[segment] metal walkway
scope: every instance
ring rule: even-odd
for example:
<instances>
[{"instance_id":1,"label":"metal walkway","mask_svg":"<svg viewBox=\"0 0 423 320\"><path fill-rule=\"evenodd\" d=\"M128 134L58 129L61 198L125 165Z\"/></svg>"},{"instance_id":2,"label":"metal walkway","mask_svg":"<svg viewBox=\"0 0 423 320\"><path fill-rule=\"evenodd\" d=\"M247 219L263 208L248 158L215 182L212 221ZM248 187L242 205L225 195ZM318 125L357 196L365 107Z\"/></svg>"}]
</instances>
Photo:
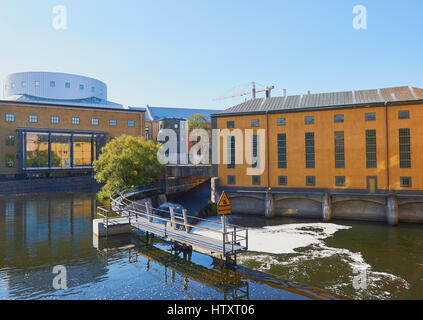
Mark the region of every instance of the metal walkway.
<instances>
[{"instance_id":1,"label":"metal walkway","mask_svg":"<svg viewBox=\"0 0 423 320\"><path fill-rule=\"evenodd\" d=\"M210 254L214 256L219 256L228 263L236 263L236 256L237 254L248 250L248 229L237 225L226 224L226 232L222 231L222 223L188 215L185 208L181 214L174 212L173 208L167 211L151 207L147 201L144 206L128 199L128 194L133 194L133 192L124 192L111 199L111 211L103 207L98 207L97 214L104 219L104 225L106 229L117 219L126 219L134 230L142 231L150 233L160 237L167 241L182 245L192 249ZM208 225L213 225L213 228L195 225L200 222L207 222ZM208 236L192 233L193 230L199 230L211 236ZM166 218L158 215L159 212L163 213L170 218Z\"/></svg>"}]
</instances>

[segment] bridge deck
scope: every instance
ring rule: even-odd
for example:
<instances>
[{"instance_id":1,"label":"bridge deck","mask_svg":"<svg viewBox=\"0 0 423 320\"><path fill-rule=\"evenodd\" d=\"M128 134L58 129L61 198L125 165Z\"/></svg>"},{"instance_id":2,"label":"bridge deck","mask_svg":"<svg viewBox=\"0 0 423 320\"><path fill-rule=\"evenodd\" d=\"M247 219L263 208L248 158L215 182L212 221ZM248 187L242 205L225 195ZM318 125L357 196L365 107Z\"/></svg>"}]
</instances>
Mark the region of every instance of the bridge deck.
<instances>
[{"instance_id":1,"label":"bridge deck","mask_svg":"<svg viewBox=\"0 0 423 320\"><path fill-rule=\"evenodd\" d=\"M131 226L140 230L149 232L164 238L166 240L171 240L195 247L198 247L216 253L220 253L224 255L245 251L245 247L237 244L227 244L223 247L223 235L221 241L208 237L185 232L181 230L175 230L171 227L164 224L149 222L146 219L141 218L137 219L131 219Z\"/></svg>"},{"instance_id":2,"label":"bridge deck","mask_svg":"<svg viewBox=\"0 0 423 320\"><path fill-rule=\"evenodd\" d=\"M188 215L187 210L183 210L182 215L175 212L172 207L169 211L151 208L151 204L147 203L142 205L129 199L127 194L132 195L136 194L133 189L129 192L123 193L111 200L111 204L112 212L104 207L98 207L98 215L102 216L105 221L106 231L108 225L112 224L112 217L117 215L119 217L128 219L133 229L151 233L160 237L167 241L174 241L187 246L214 254L220 254L228 260L232 256L236 258L236 254L248 250L248 229L243 227L227 224L224 229L221 223ZM211 237L189 232L190 229L198 229L209 234L216 235ZM200 226L194 222L189 223L190 219L192 221L205 221L209 225L215 225L213 229L208 227ZM158 215L159 211L171 217L167 218Z\"/></svg>"}]
</instances>

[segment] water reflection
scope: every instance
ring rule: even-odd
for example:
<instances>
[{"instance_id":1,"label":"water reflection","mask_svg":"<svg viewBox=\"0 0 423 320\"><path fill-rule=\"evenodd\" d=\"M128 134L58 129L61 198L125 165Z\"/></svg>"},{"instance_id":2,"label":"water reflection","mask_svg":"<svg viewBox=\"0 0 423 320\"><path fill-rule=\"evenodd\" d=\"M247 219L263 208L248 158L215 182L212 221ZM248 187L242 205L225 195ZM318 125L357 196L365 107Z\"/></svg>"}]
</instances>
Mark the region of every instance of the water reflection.
<instances>
[{"instance_id":1,"label":"water reflection","mask_svg":"<svg viewBox=\"0 0 423 320\"><path fill-rule=\"evenodd\" d=\"M326 293L304 286L282 281L280 279L244 268L230 270L222 268L210 257L198 253L176 252L166 243L158 239L147 238L143 235L122 237L105 240L100 240L92 235L92 220L95 214L96 204L95 194L45 194L23 197L0 197L0 299L249 299L305 299L310 298L331 299ZM62 265L67 269L67 290L53 290L53 280L56 275L52 273L53 266Z\"/></svg>"}]
</instances>

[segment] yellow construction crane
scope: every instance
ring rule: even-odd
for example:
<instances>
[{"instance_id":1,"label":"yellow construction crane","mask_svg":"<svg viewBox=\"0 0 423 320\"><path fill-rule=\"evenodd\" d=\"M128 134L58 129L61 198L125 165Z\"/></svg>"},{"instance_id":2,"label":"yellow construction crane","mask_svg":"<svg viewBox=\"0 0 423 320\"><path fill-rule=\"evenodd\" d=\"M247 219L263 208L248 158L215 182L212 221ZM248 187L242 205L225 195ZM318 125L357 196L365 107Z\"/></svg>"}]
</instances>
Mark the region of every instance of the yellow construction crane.
<instances>
[{"instance_id":1,"label":"yellow construction crane","mask_svg":"<svg viewBox=\"0 0 423 320\"><path fill-rule=\"evenodd\" d=\"M254 99L256 98L256 93L265 92L266 92L266 97L270 97L271 93L272 90L276 88L274 86L266 87L265 89L257 90L256 89L255 82L252 82L252 87L251 91L247 92L234 94L229 96L225 96L213 99L213 101L218 101L232 98L244 96L249 95L251 95L253 100Z\"/></svg>"}]
</instances>

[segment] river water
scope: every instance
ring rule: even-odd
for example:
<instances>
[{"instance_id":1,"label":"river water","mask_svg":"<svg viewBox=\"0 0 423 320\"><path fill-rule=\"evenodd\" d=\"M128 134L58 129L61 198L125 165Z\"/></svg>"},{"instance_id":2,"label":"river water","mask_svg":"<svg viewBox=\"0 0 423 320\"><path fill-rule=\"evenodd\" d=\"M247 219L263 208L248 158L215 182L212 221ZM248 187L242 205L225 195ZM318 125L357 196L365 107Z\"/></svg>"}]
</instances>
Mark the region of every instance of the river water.
<instances>
[{"instance_id":1,"label":"river water","mask_svg":"<svg viewBox=\"0 0 423 320\"><path fill-rule=\"evenodd\" d=\"M191 256L173 255L169 246L158 239L153 239L152 245L146 245L147 240L144 235L115 238L108 241L97 241L92 234L92 226L96 205L95 194L54 194L13 197L0 197L0 299L303 299L314 298L323 299L338 296L363 299L423 298L423 225L400 225L397 229L378 223L337 222L326 224L315 221L284 219L267 220L260 217L230 216L230 222L250 227L250 252L239 257L240 266L235 270L227 270L219 267L211 257L194 252ZM56 290L53 286L55 275L53 268L60 265L66 267L67 289Z\"/></svg>"}]
</instances>

